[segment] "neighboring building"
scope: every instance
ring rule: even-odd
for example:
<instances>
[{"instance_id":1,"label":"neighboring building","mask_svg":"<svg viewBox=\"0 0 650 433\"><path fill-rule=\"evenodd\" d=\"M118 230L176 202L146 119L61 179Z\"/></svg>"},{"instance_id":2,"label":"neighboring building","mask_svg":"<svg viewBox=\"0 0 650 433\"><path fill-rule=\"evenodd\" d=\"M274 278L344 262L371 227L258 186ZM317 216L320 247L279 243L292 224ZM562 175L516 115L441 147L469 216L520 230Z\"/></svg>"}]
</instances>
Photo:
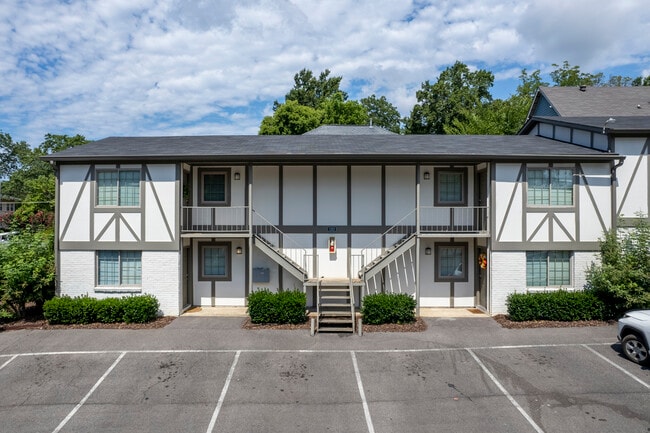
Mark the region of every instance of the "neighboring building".
<instances>
[{"instance_id":1,"label":"neighboring building","mask_svg":"<svg viewBox=\"0 0 650 433\"><path fill-rule=\"evenodd\" d=\"M642 211L647 207L647 174L642 198L630 184L631 173L640 173L631 151L624 164L620 149L634 146L646 139L626 137L634 131L597 128L587 122L571 124L568 141L559 136L543 137L546 125L563 119L538 118L534 112L523 131L527 136L462 136L361 134L357 127L296 136L112 137L66 150L48 157L57 167L57 259L58 293L70 295L113 296L131 293L153 293L160 301L163 314L176 315L191 305L244 306L249 292L262 288L306 290L309 304L326 311L327 295L351 296L357 306L364 294L382 291L408 293L415 297L419 307L477 307L493 314L506 312L506 295L515 291L583 288L587 266L597 258L599 237L616 223L617 215L629 213L626 202ZM616 143L616 152L601 143Z\"/></svg>"}]
</instances>

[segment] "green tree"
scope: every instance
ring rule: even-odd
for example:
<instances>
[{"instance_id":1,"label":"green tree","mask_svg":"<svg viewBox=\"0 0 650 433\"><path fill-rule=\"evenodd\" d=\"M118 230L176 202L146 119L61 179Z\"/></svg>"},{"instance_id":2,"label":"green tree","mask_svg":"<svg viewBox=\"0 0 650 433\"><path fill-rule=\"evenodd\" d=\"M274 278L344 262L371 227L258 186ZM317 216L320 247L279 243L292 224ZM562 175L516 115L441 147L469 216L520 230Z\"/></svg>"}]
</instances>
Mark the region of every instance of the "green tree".
<instances>
[{"instance_id":1,"label":"green tree","mask_svg":"<svg viewBox=\"0 0 650 433\"><path fill-rule=\"evenodd\" d=\"M493 86L494 78L492 73L483 69L471 72L465 63L458 61L443 71L435 84L431 84L428 80L421 84L421 89L416 92L417 103L413 108L410 117L405 119L406 132L413 134L425 134L429 133L444 134L446 126L452 125L454 120L464 121L468 113L491 101L492 97L489 90Z\"/></svg>"},{"instance_id":2,"label":"green tree","mask_svg":"<svg viewBox=\"0 0 650 433\"><path fill-rule=\"evenodd\" d=\"M531 103L539 87L550 85L541 79L541 72L539 69L529 74L526 69L522 69L519 79L521 80L521 83L517 86L516 95L529 98L529 103Z\"/></svg>"},{"instance_id":3,"label":"green tree","mask_svg":"<svg viewBox=\"0 0 650 433\"><path fill-rule=\"evenodd\" d=\"M600 264L592 264L587 273L587 288L604 301L608 310L608 316L612 318L619 317L626 310L636 308L650 308L650 227L644 219L639 219L637 225L631 229L619 230L613 229L607 232L600 244Z\"/></svg>"},{"instance_id":4,"label":"green tree","mask_svg":"<svg viewBox=\"0 0 650 433\"><path fill-rule=\"evenodd\" d=\"M285 101L296 101L298 104L316 109L325 101L339 93L343 96L343 101L347 100L348 94L340 90L340 84L342 80L341 76L329 77L330 70L326 69L316 78L311 70L303 69L294 76L294 86L285 96ZM275 107L279 106L276 100Z\"/></svg>"},{"instance_id":5,"label":"green tree","mask_svg":"<svg viewBox=\"0 0 650 433\"><path fill-rule=\"evenodd\" d=\"M51 228L44 230L25 230L11 238L0 246L0 305L10 309L17 317L21 317L25 314L26 303L33 302L41 308L45 300L50 299L54 294L55 275L53 237L53 230Z\"/></svg>"},{"instance_id":6,"label":"green tree","mask_svg":"<svg viewBox=\"0 0 650 433\"><path fill-rule=\"evenodd\" d=\"M396 107L387 100L385 96L378 98L374 95L361 99L360 102L365 109L373 125L382 127L388 130L396 133L400 133L400 114Z\"/></svg>"},{"instance_id":7,"label":"green tree","mask_svg":"<svg viewBox=\"0 0 650 433\"><path fill-rule=\"evenodd\" d=\"M649 75L645 77L638 77L633 80L632 81L631 85L634 86L650 86L650 75Z\"/></svg>"},{"instance_id":8,"label":"green tree","mask_svg":"<svg viewBox=\"0 0 650 433\"><path fill-rule=\"evenodd\" d=\"M446 134L479 135L515 135L521 128L525 122L530 104L530 100L527 96L513 95L506 100L496 99L489 103L476 107L473 111L467 110L462 116L452 120L451 125L445 125L444 130Z\"/></svg>"},{"instance_id":9,"label":"green tree","mask_svg":"<svg viewBox=\"0 0 650 433\"><path fill-rule=\"evenodd\" d=\"M603 86L603 73L598 73L594 74L581 72L579 66L572 66L565 60L562 65L552 64L556 69L550 73L551 79L556 86L577 86L581 85L594 86Z\"/></svg>"},{"instance_id":10,"label":"green tree","mask_svg":"<svg viewBox=\"0 0 650 433\"><path fill-rule=\"evenodd\" d=\"M18 142L14 142L9 133L0 132L0 180L8 178L14 171L20 167L21 162L30 151L29 145L25 141Z\"/></svg>"},{"instance_id":11,"label":"green tree","mask_svg":"<svg viewBox=\"0 0 650 433\"><path fill-rule=\"evenodd\" d=\"M302 134L321 125L322 119L322 112L314 108L307 106L301 105L296 101L290 100L283 104L279 104L272 116L266 116L262 121L259 132L260 135L295 135Z\"/></svg>"},{"instance_id":12,"label":"green tree","mask_svg":"<svg viewBox=\"0 0 650 433\"><path fill-rule=\"evenodd\" d=\"M322 103L321 106L323 115L322 120L322 124L337 125L367 125L369 120L367 112L363 105L356 101L346 101L343 94L339 92L334 95Z\"/></svg>"}]
</instances>

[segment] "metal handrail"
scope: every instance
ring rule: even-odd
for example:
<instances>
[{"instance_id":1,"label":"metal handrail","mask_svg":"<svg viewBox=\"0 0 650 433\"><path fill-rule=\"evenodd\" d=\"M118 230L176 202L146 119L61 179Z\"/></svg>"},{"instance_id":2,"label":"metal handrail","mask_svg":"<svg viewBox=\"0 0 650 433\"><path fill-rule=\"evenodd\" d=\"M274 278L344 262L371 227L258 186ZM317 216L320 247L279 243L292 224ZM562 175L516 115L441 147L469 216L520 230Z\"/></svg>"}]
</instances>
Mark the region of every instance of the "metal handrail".
<instances>
[{"instance_id":1,"label":"metal handrail","mask_svg":"<svg viewBox=\"0 0 650 433\"><path fill-rule=\"evenodd\" d=\"M247 232L249 229L249 223L247 214L248 206L216 207L192 206L184 206L181 208L182 214L182 231L207 232Z\"/></svg>"},{"instance_id":2,"label":"metal handrail","mask_svg":"<svg viewBox=\"0 0 650 433\"><path fill-rule=\"evenodd\" d=\"M266 218L253 209L252 211L254 215L253 218L258 218L265 224L253 224L252 233L259 236L268 235L276 235L282 239L283 246L274 245L272 241L264 237L265 240L270 243L281 253L292 260L296 265L301 266L310 274L306 260L307 254L307 250L296 241L286 234ZM287 241L293 246L290 247L284 245Z\"/></svg>"},{"instance_id":3,"label":"metal handrail","mask_svg":"<svg viewBox=\"0 0 650 433\"><path fill-rule=\"evenodd\" d=\"M487 233L489 230L489 208L486 206L472 206L442 207L424 206L420 208L420 231L426 233L444 233L448 232L459 233Z\"/></svg>"},{"instance_id":4,"label":"metal handrail","mask_svg":"<svg viewBox=\"0 0 650 433\"><path fill-rule=\"evenodd\" d=\"M417 211L414 208L397 222L384 232L380 235L374 239L365 247L361 250L361 254L365 257L368 255L367 251L371 248L379 248L382 250L378 254L371 259L365 261L369 263L377 257L383 253L386 248L382 246L378 247L373 247L374 244L383 239L386 235L395 234L400 234L405 236L412 234L415 230L415 223L406 225L402 223Z\"/></svg>"}]
</instances>

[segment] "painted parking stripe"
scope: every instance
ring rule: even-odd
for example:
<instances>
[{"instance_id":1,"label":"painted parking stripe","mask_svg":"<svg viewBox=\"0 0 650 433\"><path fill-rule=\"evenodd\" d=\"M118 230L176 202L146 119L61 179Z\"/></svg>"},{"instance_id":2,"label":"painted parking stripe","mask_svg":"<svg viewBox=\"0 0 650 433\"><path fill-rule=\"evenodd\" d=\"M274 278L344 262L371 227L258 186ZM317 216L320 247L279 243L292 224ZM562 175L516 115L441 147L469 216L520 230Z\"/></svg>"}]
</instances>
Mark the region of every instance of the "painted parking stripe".
<instances>
[{"instance_id":1,"label":"painted parking stripe","mask_svg":"<svg viewBox=\"0 0 650 433\"><path fill-rule=\"evenodd\" d=\"M368 404L365 395L362 382L359 371L357 359L354 351L350 352L352 359L353 365L357 383L362 402L364 413L365 418L369 433L374 433L374 428L370 414Z\"/></svg>"},{"instance_id":2,"label":"painted parking stripe","mask_svg":"<svg viewBox=\"0 0 650 433\"><path fill-rule=\"evenodd\" d=\"M76 413L100 385L105 379L113 370L126 354L126 352L122 352L119 356L100 378L90 390L65 418L61 422L53 431L53 433L58 433Z\"/></svg>"},{"instance_id":3,"label":"painted parking stripe","mask_svg":"<svg viewBox=\"0 0 650 433\"><path fill-rule=\"evenodd\" d=\"M231 381L237 364L241 353L241 351L236 351L235 357L231 366L225 382L220 396L216 407L211 418L209 425L207 429L207 433L212 433L218 416L222 406Z\"/></svg>"},{"instance_id":4,"label":"painted parking stripe","mask_svg":"<svg viewBox=\"0 0 650 433\"><path fill-rule=\"evenodd\" d=\"M647 383L634 375L615 363L596 351L585 344L581 345L590 351L617 369L622 372L626 375L642 385L650 390L650 384Z\"/></svg>"},{"instance_id":5,"label":"painted parking stripe","mask_svg":"<svg viewBox=\"0 0 650 433\"><path fill-rule=\"evenodd\" d=\"M0 366L0 370L1 370L7 365L12 362L12 361L18 357L18 355L13 355L13 356L1 365Z\"/></svg>"},{"instance_id":6,"label":"painted parking stripe","mask_svg":"<svg viewBox=\"0 0 650 433\"><path fill-rule=\"evenodd\" d=\"M544 433L544 430L539 426L517 402L505 388L489 370L484 364L476 355L471 349L466 349L469 354L471 355L481 368L508 399L513 405L523 416L535 430L538 433Z\"/></svg>"}]
</instances>

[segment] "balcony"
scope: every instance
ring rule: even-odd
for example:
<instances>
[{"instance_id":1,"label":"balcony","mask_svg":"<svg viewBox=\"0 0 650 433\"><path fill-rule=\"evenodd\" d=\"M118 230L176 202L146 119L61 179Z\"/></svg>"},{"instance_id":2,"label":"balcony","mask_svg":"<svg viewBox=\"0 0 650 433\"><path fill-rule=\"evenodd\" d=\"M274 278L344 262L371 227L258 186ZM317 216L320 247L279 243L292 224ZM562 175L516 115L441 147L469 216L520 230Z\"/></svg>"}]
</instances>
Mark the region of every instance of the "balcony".
<instances>
[{"instance_id":1,"label":"balcony","mask_svg":"<svg viewBox=\"0 0 650 433\"><path fill-rule=\"evenodd\" d=\"M420 231L422 235L471 235L485 237L489 235L489 208L485 206L470 206L466 207L420 207Z\"/></svg>"},{"instance_id":2,"label":"balcony","mask_svg":"<svg viewBox=\"0 0 650 433\"><path fill-rule=\"evenodd\" d=\"M194 207L182 207L182 225L181 229L183 232L206 233L249 233L248 206L222 207Z\"/></svg>"}]
</instances>

